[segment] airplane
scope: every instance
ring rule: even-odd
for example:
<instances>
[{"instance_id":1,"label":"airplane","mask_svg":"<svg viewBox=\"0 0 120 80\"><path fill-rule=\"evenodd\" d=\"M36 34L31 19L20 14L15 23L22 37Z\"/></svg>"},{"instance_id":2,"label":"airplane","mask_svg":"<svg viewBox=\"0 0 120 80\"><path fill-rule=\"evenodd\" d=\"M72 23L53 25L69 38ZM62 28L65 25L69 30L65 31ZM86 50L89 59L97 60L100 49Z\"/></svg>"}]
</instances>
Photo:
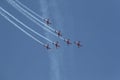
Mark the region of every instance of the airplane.
<instances>
[{"instance_id":1,"label":"airplane","mask_svg":"<svg viewBox=\"0 0 120 80\"><path fill-rule=\"evenodd\" d=\"M59 38L61 36L62 37L61 31L55 31L55 32L58 36Z\"/></svg>"},{"instance_id":2,"label":"airplane","mask_svg":"<svg viewBox=\"0 0 120 80\"><path fill-rule=\"evenodd\" d=\"M64 40L68 45L73 43L70 42L70 39L64 39Z\"/></svg>"},{"instance_id":3,"label":"airplane","mask_svg":"<svg viewBox=\"0 0 120 80\"><path fill-rule=\"evenodd\" d=\"M51 23L49 19L44 19L45 23L48 25L52 24Z\"/></svg>"},{"instance_id":4,"label":"airplane","mask_svg":"<svg viewBox=\"0 0 120 80\"><path fill-rule=\"evenodd\" d=\"M81 46L80 41L76 41L74 42L78 47L78 48L82 47L82 44Z\"/></svg>"},{"instance_id":5,"label":"airplane","mask_svg":"<svg viewBox=\"0 0 120 80\"><path fill-rule=\"evenodd\" d=\"M52 48L49 47L49 44L45 44L44 47L46 47L47 50Z\"/></svg>"},{"instance_id":6,"label":"airplane","mask_svg":"<svg viewBox=\"0 0 120 80\"><path fill-rule=\"evenodd\" d=\"M52 43L54 44L56 48L60 47L58 40L57 42Z\"/></svg>"}]
</instances>

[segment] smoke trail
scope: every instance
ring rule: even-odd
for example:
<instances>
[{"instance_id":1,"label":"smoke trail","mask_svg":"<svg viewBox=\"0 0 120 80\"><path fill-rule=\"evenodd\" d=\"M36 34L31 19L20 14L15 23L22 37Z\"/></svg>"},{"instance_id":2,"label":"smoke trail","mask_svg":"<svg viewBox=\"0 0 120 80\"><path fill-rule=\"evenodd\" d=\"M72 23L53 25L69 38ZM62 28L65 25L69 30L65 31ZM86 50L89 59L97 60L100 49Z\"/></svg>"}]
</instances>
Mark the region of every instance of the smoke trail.
<instances>
[{"instance_id":1,"label":"smoke trail","mask_svg":"<svg viewBox=\"0 0 120 80\"><path fill-rule=\"evenodd\" d=\"M9 2L10 0L7 1L15 8L27 17L39 26L45 30L46 30L55 36L57 37L59 36L57 35L51 31L47 28L46 28L39 23L33 19L33 17L36 18L28 12L22 8L17 4L13 1ZM60 39L64 40L64 38L63 37L59 37ZM30 18L30 16L31 16L31 17Z\"/></svg>"},{"instance_id":2,"label":"smoke trail","mask_svg":"<svg viewBox=\"0 0 120 80\"><path fill-rule=\"evenodd\" d=\"M60 67L59 64L60 66L59 60L59 56L57 53L56 55L57 51L55 54L53 54L49 55L50 61L50 76L51 80L60 80ZM41 9L40 9L43 15L41 15L46 17L47 16L48 18L49 14L49 8L47 0L40 0L40 5ZM50 35L46 33L46 36L48 36Z\"/></svg>"},{"instance_id":3,"label":"smoke trail","mask_svg":"<svg viewBox=\"0 0 120 80\"><path fill-rule=\"evenodd\" d=\"M50 10L52 15L54 16L52 16L55 20L55 24L56 22L58 26L58 24L61 25L59 28L63 30L61 31L64 31L64 27L61 27L66 25L64 25L64 19L65 21L64 16L61 12L60 9L61 11L61 3L59 3L59 0L50 0L49 7L50 7L49 11ZM61 65L60 70L62 70L62 72L60 72L60 79L58 80L67 80L68 78L66 77L70 77L65 75L67 74L63 74L64 72L64 64L66 64L65 60L64 62L64 57L63 57L66 50L63 49L65 48L61 48L60 53L58 58L59 62L60 67ZM70 53L71 54L67 55L71 60L73 62L69 62L74 65L71 66L74 66L75 65L73 56L75 55ZM74 50L69 50L72 51L74 54Z\"/></svg>"},{"instance_id":4,"label":"smoke trail","mask_svg":"<svg viewBox=\"0 0 120 80\"><path fill-rule=\"evenodd\" d=\"M49 31L51 34L53 34L53 35L58 37L58 35L54 33L57 30L55 30L38 19L38 18L37 18L30 13L18 5L17 3L12 0L8 0L8 2L12 4L12 6L14 6L20 8L18 9L21 13L22 13L27 16L26 17L28 17L29 19L36 23L37 25L42 26L43 29L47 29L47 31ZM40 23L42 24L48 28L43 27L42 25L38 24ZM64 40L64 38L62 37L61 36L59 37L60 39ZM31 16L31 17L28 17L28 15ZM35 22L35 20L38 21L38 22ZM50 30L52 30L53 32L50 31ZM30 19L32 17L33 19ZM23 13L24 11L25 13ZM33 19L35 19L34 21ZM40 22L38 23L38 22ZM49 30L49 29L51 29ZM9 2L10 1L10 2ZM20 10L19 9L20 9ZM21 11L20 11L21 10ZM26 13L26 14L25 14Z\"/></svg>"},{"instance_id":5,"label":"smoke trail","mask_svg":"<svg viewBox=\"0 0 120 80\"><path fill-rule=\"evenodd\" d=\"M36 16L43 20L44 18L33 11L23 4L19 1L17 0L15 0L16 2L17 3L22 6L22 7L30 12Z\"/></svg>"},{"instance_id":6,"label":"smoke trail","mask_svg":"<svg viewBox=\"0 0 120 80\"><path fill-rule=\"evenodd\" d=\"M37 21L44 25L45 26L49 29L55 32L56 31L41 21L30 13L21 7L15 2L12 0L6 0L11 3L16 4L16 6L17 6L23 10L25 12L32 17Z\"/></svg>"},{"instance_id":7,"label":"smoke trail","mask_svg":"<svg viewBox=\"0 0 120 80\"><path fill-rule=\"evenodd\" d=\"M63 22L64 20L59 8L59 7L58 3L59 5L58 0L50 0L49 5L48 3L49 9L50 12L49 12L53 18L55 22L55 28L56 27L58 27L56 25L60 25L60 27L57 28L59 28L63 31L62 29L64 28L62 26L64 26ZM61 70L65 70L61 67L65 66L62 64L64 64L64 60L63 62L64 58L63 56L65 52L63 51L65 51L64 48L61 47L60 51L58 52L57 53L57 57L56 55L57 61L57 65L53 67L53 70L55 70L57 75L55 76L57 76L57 80L65 80L63 75L61 71ZM51 58L51 60L55 63L54 59ZM58 68L54 69L54 67L57 67L58 65ZM55 80L54 78L53 80ZM61 5L60 4L60 6L61 6Z\"/></svg>"},{"instance_id":8,"label":"smoke trail","mask_svg":"<svg viewBox=\"0 0 120 80\"><path fill-rule=\"evenodd\" d=\"M39 36L43 38L51 43L52 43L54 42L40 34L29 27L20 21L12 15L6 11L2 8L0 8L0 9L6 13L8 15L21 24L26 28L28 29Z\"/></svg>"},{"instance_id":9,"label":"smoke trail","mask_svg":"<svg viewBox=\"0 0 120 80\"><path fill-rule=\"evenodd\" d=\"M55 34L48 29L43 26L39 23L35 21L32 17L28 16L31 15L28 13L26 13L26 11L22 9L19 5L15 4L13 3L15 2L10 2L10 4L20 12L23 14L35 23L39 26L45 30L46 30L52 34L56 36ZM29 14L29 15L28 15L28 14Z\"/></svg>"},{"instance_id":10,"label":"smoke trail","mask_svg":"<svg viewBox=\"0 0 120 80\"><path fill-rule=\"evenodd\" d=\"M24 33L30 37L37 42L43 46L44 46L44 43L40 41L36 38L27 32L15 23L4 14L0 11L0 14L11 23L16 27L22 31ZM1 8L1 7L0 6L0 8Z\"/></svg>"}]
</instances>

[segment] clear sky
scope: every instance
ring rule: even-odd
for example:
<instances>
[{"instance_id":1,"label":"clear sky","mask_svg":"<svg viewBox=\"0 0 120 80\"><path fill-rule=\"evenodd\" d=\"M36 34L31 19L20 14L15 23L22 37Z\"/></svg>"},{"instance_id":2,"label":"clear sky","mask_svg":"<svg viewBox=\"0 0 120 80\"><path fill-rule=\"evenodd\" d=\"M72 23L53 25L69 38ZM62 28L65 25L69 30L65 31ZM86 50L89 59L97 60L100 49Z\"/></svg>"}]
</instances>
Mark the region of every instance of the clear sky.
<instances>
[{"instance_id":1,"label":"clear sky","mask_svg":"<svg viewBox=\"0 0 120 80\"><path fill-rule=\"evenodd\" d=\"M65 37L69 38L73 41L78 40L80 40L83 45L83 47L79 49L74 45L72 46L67 46L63 41L58 38L50 37L46 34L48 38L55 40L59 40L61 44L61 48L57 49L53 48L52 50L48 51L43 47L23 33L18 29L15 27L0 15L0 28L1 26L0 33L0 80L120 80L120 51L119 47L120 43L120 36L119 38L120 32L120 4L119 6L120 2L119 0L20 0L21 2L33 10L40 15L44 15L45 16L42 12L43 8L40 3L42 1L46 1L46 5L42 5L47 7L46 11L47 9L48 14L44 12L46 16L50 18L53 23L53 28L60 29ZM43 34L47 33L47 32L43 30L23 15L20 13L9 4L8 4L6 0L0 0L0 6L7 10L9 12L17 18L29 26L33 28ZM41 41L45 41L43 39L39 38Z\"/></svg>"}]
</instances>

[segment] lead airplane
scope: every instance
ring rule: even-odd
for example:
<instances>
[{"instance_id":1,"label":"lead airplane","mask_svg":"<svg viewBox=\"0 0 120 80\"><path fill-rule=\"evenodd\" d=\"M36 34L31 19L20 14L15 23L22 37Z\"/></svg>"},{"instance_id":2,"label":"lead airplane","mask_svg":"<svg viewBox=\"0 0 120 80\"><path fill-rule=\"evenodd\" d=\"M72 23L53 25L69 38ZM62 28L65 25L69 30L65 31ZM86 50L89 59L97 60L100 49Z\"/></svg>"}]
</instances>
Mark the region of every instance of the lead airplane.
<instances>
[{"instance_id":1,"label":"lead airplane","mask_svg":"<svg viewBox=\"0 0 120 80\"><path fill-rule=\"evenodd\" d=\"M74 42L78 47L79 48L83 46L81 44L80 41L76 41Z\"/></svg>"},{"instance_id":2,"label":"lead airplane","mask_svg":"<svg viewBox=\"0 0 120 80\"><path fill-rule=\"evenodd\" d=\"M64 39L64 40L68 45L73 43L70 42L70 39Z\"/></svg>"},{"instance_id":3,"label":"lead airplane","mask_svg":"<svg viewBox=\"0 0 120 80\"><path fill-rule=\"evenodd\" d=\"M62 37L61 31L57 31L57 29L55 32L58 36L59 38L61 36Z\"/></svg>"},{"instance_id":4,"label":"lead airplane","mask_svg":"<svg viewBox=\"0 0 120 80\"><path fill-rule=\"evenodd\" d=\"M49 46L49 44L45 44L44 47L46 47L47 50L51 49Z\"/></svg>"},{"instance_id":5,"label":"lead airplane","mask_svg":"<svg viewBox=\"0 0 120 80\"><path fill-rule=\"evenodd\" d=\"M48 25L52 24L51 23L49 19L44 19L45 23Z\"/></svg>"},{"instance_id":6,"label":"lead airplane","mask_svg":"<svg viewBox=\"0 0 120 80\"><path fill-rule=\"evenodd\" d=\"M56 48L60 47L58 40L57 42L52 43L54 44Z\"/></svg>"}]
</instances>

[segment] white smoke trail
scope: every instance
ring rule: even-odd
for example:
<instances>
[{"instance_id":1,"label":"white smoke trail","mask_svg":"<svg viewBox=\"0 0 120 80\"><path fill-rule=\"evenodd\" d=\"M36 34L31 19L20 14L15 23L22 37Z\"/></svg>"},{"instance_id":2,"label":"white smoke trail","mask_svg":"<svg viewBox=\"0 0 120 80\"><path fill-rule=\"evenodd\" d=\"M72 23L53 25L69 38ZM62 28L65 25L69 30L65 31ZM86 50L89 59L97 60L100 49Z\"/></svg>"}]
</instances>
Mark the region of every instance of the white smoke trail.
<instances>
[{"instance_id":1,"label":"white smoke trail","mask_svg":"<svg viewBox=\"0 0 120 80\"><path fill-rule=\"evenodd\" d=\"M21 7L15 2L13 0L6 0L14 7L19 11L31 20L44 29L46 30L55 36L58 37L58 35L54 33L55 32L55 30L47 25L31 14L33 15ZM61 39L64 40L64 38L60 36L59 38ZM39 23L42 23L44 26L41 25L41 24L39 24ZM47 28L43 27L46 26ZM52 31L48 30L51 29ZM52 31L54 31L53 33ZM28 15L30 15L28 16ZM32 16L30 17L30 16ZM38 20L36 21L36 20ZM37 22L37 21L39 21ZM40 22L38 23L38 22ZM33 18L33 19L32 19ZM35 19L35 20L34 20Z\"/></svg>"},{"instance_id":2,"label":"white smoke trail","mask_svg":"<svg viewBox=\"0 0 120 80\"><path fill-rule=\"evenodd\" d=\"M19 1L17 0L15 0L15 2L22 6L22 7L30 12L36 16L43 20L44 18L43 17L39 15L35 12L30 9Z\"/></svg>"},{"instance_id":3,"label":"white smoke trail","mask_svg":"<svg viewBox=\"0 0 120 80\"><path fill-rule=\"evenodd\" d=\"M60 68L59 63L60 65L59 60L59 56L57 53L56 55L57 51L55 54L53 54L49 55L50 61L50 76L51 80L60 80ZM43 15L41 16L48 17L49 15L49 8L47 0L40 0L40 5L41 9L40 9ZM48 36L50 35L46 33L46 36Z\"/></svg>"},{"instance_id":4,"label":"white smoke trail","mask_svg":"<svg viewBox=\"0 0 120 80\"><path fill-rule=\"evenodd\" d=\"M55 27L58 27L56 25L60 25L60 27L57 28L60 28L63 32L63 27L62 26L64 26L63 22L64 20L62 14L61 14L59 6L62 6L60 5L59 5L58 1L60 0L50 0L49 4L48 5L50 9L49 8L50 13L54 20L55 21ZM56 71L57 76L56 74L57 78L57 80L65 80L63 75L61 71L61 70L65 70L61 67L65 66L62 64L64 64L64 60L63 62L64 58L63 56L65 52L63 51L65 51L64 48L61 47L59 53L58 51L56 58L57 56L57 60L58 64L57 63L58 69ZM50 59L54 61L52 58ZM54 66L53 69L54 71ZM55 80L54 78L53 80Z\"/></svg>"},{"instance_id":5,"label":"white smoke trail","mask_svg":"<svg viewBox=\"0 0 120 80\"><path fill-rule=\"evenodd\" d=\"M39 23L35 21L32 17L29 16L29 13L25 13L27 12L24 10L19 6L15 4L13 3L15 2L9 2L10 4L20 12L25 15L25 16L31 20L39 26L45 30L46 30L55 36L58 36L52 32L48 29L43 26Z\"/></svg>"},{"instance_id":6,"label":"white smoke trail","mask_svg":"<svg viewBox=\"0 0 120 80\"><path fill-rule=\"evenodd\" d=\"M15 23L4 14L0 11L0 14L11 23L20 30L27 35L37 42L43 46L46 45L44 43L40 41L36 38L27 32ZM1 7L0 6L0 8L1 8Z\"/></svg>"},{"instance_id":7,"label":"white smoke trail","mask_svg":"<svg viewBox=\"0 0 120 80\"><path fill-rule=\"evenodd\" d=\"M24 27L28 29L34 33L38 35L38 36L43 38L51 43L52 43L54 42L40 34L29 27L19 20L12 15L8 12L2 8L0 8L1 10L5 12L5 13L11 17L19 23L23 25Z\"/></svg>"},{"instance_id":8,"label":"white smoke trail","mask_svg":"<svg viewBox=\"0 0 120 80\"><path fill-rule=\"evenodd\" d=\"M37 21L45 26L49 29L55 32L55 30L50 27L46 24L41 21L30 13L21 7L14 1L12 0L6 0L11 3L16 4L16 7L17 5L20 9L21 8L21 10L22 10L32 17Z\"/></svg>"}]
</instances>

